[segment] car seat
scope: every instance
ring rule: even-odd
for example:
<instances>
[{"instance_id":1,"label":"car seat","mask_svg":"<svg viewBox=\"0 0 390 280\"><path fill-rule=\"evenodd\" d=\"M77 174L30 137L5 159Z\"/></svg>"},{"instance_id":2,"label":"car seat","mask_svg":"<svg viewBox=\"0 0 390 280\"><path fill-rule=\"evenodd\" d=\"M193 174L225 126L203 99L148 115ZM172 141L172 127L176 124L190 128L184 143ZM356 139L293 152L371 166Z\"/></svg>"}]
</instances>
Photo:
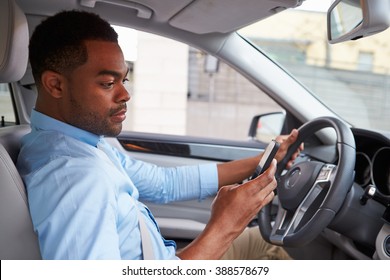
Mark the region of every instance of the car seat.
<instances>
[{"instance_id":1,"label":"car seat","mask_svg":"<svg viewBox=\"0 0 390 280\"><path fill-rule=\"evenodd\" d=\"M38 240L33 228L29 211L26 192L21 178L15 166L15 162L19 151L20 138L29 131L29 125L15 125L15 126L0 128L0 259L4 260L9 259L40 259L41 255L39 249ZM28 60L28 46L29 36L27 20L24 14L13 0L0 0L0 83L9 83L17 81L21 79L26 69Z\"/></svg>"}]
</instances>

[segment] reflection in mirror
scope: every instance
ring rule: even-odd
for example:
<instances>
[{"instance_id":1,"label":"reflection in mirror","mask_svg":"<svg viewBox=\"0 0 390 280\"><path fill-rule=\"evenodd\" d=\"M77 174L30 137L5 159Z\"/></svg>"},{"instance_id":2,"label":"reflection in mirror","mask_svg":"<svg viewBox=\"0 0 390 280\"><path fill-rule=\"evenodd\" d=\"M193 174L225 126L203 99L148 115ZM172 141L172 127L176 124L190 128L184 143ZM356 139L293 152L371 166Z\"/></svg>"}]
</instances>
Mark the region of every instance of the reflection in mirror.
<instances>
[{"instance_id":1,"label":"reflection in mirror","mask_svg":"<svg viewBox=\"0 0 390 280\"><path fill-rule=\"evenodd\" d=\"M331 40L337 39L346 34L357 28L362 24L363 20L363 14L362 9L360 5L360 1L341 1L336 4L330 12L331 13L330 18L330 28Z\"/></svg>"},{"instance_id":2,"label":"reflection in mirror","mask_svg":"<svg viewBox=\"0 0 390 280\"><path fill-rule=\"evenodd\" d=\"M285 112L271 112L273 113L264 114L253 117L251 125L249 132L249 137L253 140L259 141L261 142L268 143L277 136L281 134L285 120Z\"/></svg>"}]
</instances>

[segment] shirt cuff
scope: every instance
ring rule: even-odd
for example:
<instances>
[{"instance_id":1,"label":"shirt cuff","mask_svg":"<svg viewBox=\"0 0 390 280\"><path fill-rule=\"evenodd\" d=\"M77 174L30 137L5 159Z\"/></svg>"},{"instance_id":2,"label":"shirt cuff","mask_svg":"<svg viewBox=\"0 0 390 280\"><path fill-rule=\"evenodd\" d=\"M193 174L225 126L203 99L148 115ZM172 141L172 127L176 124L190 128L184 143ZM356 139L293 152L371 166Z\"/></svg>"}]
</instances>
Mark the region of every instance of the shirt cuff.
<instances>
[{"instance_id":1,"label":"shirt cuff","mask_svg":"<svg viewBox=\"0 0 390 280\"><path fill-rule=\"evenodd\" d=\"M216 163L208 163L210 164L205 164L199 165L200 183L201 189L200 194L200 198L198 199L202 200L205 198L216 194L218 190L218 174L217 167Z\"/></svg>"}]
</instances>

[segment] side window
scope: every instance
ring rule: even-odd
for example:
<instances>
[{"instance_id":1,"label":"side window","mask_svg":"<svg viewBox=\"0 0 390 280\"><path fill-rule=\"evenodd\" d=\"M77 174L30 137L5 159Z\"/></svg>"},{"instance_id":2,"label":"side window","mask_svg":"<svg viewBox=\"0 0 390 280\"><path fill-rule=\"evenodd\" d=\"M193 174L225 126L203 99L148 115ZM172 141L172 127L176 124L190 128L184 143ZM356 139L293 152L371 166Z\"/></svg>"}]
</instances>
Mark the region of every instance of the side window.
<instances>
[{"instance_id":1,"label":"side window","mask_svg":"<svg viewBox=\"0 0 390 280\"><path fill-rule=\"evenodd\" d=\"M246 140L252 117L259 114L283 110L277 104L259 89L229 66L223 63L201 51L179 42L143 32L137 32L136 41L136 55L131 56L133 60L133 67L131 80L132 98L128 105L129 109L123 130L219 138L237 140ZM120 43L126 57L126 48L127 42Z\"/></svg>"},{"instance_id":2,"label":"side window","mask_svg":"<svg viewBox=\"0 0 390 280\"><path fill-rule=\"evenodd\" d=\"M15 113L10 89L9 84L4 83L0 83L0 127L8 126L11 125L15 125L16 123Z\"/></svg>"}]
</instances>

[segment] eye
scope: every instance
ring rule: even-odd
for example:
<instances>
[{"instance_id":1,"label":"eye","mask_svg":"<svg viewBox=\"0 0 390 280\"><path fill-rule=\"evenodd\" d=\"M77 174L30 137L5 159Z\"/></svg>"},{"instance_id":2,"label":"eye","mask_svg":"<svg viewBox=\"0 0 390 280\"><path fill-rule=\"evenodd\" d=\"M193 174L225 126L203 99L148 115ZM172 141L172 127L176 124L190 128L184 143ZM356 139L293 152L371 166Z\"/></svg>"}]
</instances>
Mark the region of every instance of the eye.
<instances>
[{"instance_id":1,"label":"eye","mask_svg":"<svg viewBox=\"0 0 390 280\"><path fill-rule=\"evenodd\" d=\"M101 86L105 89L109 89L113 88L113 87L115 83L113 82L104 82L106 83L101 83Z\"/></svg>"},{"instance_id":2,"label":"eye","mask_svg":"<svg viewBox=\"0 0 390 280\"><path fill-rule=\"evenodd\" d=\"M122 83L125 84L130 80L127 78L126 78L122 80Z\"/></svg>"}]
</instances>

